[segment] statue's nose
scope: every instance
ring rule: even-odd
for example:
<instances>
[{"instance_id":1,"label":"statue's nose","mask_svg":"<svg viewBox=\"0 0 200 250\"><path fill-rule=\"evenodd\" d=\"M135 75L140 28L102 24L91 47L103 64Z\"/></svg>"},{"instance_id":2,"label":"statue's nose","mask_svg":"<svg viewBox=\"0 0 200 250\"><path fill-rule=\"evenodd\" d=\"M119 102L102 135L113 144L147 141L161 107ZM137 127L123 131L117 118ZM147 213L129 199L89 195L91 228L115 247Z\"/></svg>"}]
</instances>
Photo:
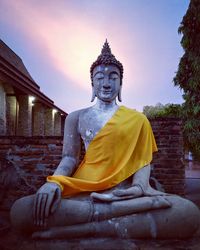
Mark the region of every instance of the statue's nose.
<instances>
[{"instance_id":1,"label":"statue's nose","mask_svg":"<svg viewBox=\"0 0 200 250\"><path fill-rule=\"evenodd\" d=\"M111 86L109 85L103 85L103 88L107 90L111 89Z\"/></svg>"},{"instance_id":2,"label":"statue's nose","mask_svg":"<svg viewBox=\"0 0 200 250\"><path fill-rule=\"evenodd\" d=\"M107 77L104 78L103 87L105 89L110 89L111 87L109 80L109 78Z\"/></svg>"}]
</instances>

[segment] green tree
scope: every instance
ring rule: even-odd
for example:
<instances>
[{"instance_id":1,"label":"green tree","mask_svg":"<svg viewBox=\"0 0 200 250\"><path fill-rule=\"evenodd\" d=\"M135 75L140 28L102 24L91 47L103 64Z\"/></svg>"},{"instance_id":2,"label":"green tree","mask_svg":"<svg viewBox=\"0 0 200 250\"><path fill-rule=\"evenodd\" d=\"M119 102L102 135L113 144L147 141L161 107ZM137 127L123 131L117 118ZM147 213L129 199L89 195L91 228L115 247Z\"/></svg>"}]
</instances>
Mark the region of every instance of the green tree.
<instances>
[{"instance_id":1,"label":"green tree","mask_svg":"<svg viewBox=\"0 0 200 250\"><path fill-rule=\"evenodd\" d=\"M183 96L184 100L183 108L184 130L184 135L185 141L188 147L196 158L200 160L200 0L191 0L187 11L182 21L178 31L183 35L182 37L181 44L184 50L184 54L181 59L179 65L178 70L174 79L175 86L179 86L184 92Z\"/></svg>"},{"instance_id":2,"label":"green tree","mask_svg":"<svg viewBox=\"0 0 200 250\"><path fill-rule=\"evenodd\" d=\"M143 113L149 118L167 117L176 117L181 118L182 116L182 105L178 104L166 104L164 105L160 103L158 103L154 106L144 106L143 109Z\"/></svg>"}]
</instances>

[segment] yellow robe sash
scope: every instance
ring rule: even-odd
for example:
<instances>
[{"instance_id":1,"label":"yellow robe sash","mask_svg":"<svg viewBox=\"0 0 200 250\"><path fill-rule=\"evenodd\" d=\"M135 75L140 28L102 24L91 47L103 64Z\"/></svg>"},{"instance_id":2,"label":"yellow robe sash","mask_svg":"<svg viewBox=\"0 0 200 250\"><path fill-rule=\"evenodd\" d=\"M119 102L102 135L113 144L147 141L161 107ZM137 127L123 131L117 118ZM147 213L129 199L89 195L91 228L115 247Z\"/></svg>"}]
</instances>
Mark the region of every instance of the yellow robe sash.
<instances>
[{"instance_id":1,"label":"yellow robe sash","mask_svg":"<svg viewBox=\"0 0 200 250\"><path fill-rule=\"evenodd\" d=\"M129 109L121 105L112 117L100 131L96 135L89 145L83 160L72 177L58 175L47 177L47 181L59 184L62 188L62 196L71 196L83 192L98 191L108 189L118 184L132 175L141 168L150 163L152 159L152 153L158 150L157 148L153 133L149 122L143 114L131 109Z\"/></svg>"}]
</instances>

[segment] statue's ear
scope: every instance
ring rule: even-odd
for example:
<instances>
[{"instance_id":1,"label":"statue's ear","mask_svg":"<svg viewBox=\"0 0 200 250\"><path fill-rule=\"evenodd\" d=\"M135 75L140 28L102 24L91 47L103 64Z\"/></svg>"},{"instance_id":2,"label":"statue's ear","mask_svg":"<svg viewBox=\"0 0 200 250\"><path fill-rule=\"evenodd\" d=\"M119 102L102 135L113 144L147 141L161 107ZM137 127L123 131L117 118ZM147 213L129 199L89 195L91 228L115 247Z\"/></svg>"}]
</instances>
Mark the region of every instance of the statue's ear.
<instances>
[{"instance_id":1,"label":"statue's ear","mask_svg":"<svg viewBox=\"0 0 200 250\"><path fill-rule=\"evenodd\" d=\"M94 86L92 86L92 95L91 102L93 102L94 101L96 96L95 93Z\"/></svg>"},{"instance_id":2,"label":"statue's ear","mask_svg":"<svg viewBox=\"0 0 200 250\"><path fill-rule=\"evenodd\" d=\"M122 86L121 84L118 94L118 101L121 102L122 102L121 94Z\"/></svg>"}]
</instances>

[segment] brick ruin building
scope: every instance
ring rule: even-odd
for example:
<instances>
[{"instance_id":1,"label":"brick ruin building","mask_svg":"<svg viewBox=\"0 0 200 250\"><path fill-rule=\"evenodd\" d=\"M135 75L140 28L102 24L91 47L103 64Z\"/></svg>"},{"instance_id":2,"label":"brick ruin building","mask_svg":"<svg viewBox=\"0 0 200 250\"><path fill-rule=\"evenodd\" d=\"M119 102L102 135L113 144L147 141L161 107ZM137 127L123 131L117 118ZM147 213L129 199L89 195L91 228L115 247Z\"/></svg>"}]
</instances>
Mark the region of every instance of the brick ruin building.
<instances>
[{"instance_id":1,"label":"brick ruin building","mask_svg":"<svg viewBox=\"0 0 200 250\"><path fill-rule=\"evenodd\" d=\"M38 164L44 149L48 148L51 150L47 152L48 158L44 158L43 162L50 162L52 165L51 153L54 146L59 147L59 151L58 156L55 156L55 151L53 151L53 157L61 158L61 144L65 119L68 114L55 105L53 101L40 91L40 88L30 75L19 56L14 53L1 39L0 42L0 211L4 210L9 211L10 207L15 199L23 194L27 194L35 191L35 187L37 182L41 183L44 179L44 171L49 171L44 163Z\"/></svg>"},{"instance_id":2,"label":"brick ruin building","mask_svg":"<svg viewBox=\"0 0 200 250\"><path fill-rule=\"evenodd\" d=\"M0 215L5 212L7 214L13 202L18 198L25 195L35 193L38 188L45 182L46 176L53 173L61 158L64 119L68 114L53 104L55 103L42 93L39 87L32 78L25 67L22 61L4 42L0 40L0 190ZM185 171L183 161L183 150L182 121L176 118L159 118L150 121L155 135L159 151L155 154L152 166L152 179L154 184L168 192L184 195L185 181Z\"/></svg>"},{"instance_id":3,"label":"brick ruin building","mask_svg":"<svg viewBox=\"0 0 200 250\"><path fill-rule=\"evenodd\" d=\"M40 88L30 75L23 63L20 57L19 57L0 39L0 135L15 136L61 136L64 120L67 114L55 105L54 102L41 92Z\"/></svg>"}]
</instances>

